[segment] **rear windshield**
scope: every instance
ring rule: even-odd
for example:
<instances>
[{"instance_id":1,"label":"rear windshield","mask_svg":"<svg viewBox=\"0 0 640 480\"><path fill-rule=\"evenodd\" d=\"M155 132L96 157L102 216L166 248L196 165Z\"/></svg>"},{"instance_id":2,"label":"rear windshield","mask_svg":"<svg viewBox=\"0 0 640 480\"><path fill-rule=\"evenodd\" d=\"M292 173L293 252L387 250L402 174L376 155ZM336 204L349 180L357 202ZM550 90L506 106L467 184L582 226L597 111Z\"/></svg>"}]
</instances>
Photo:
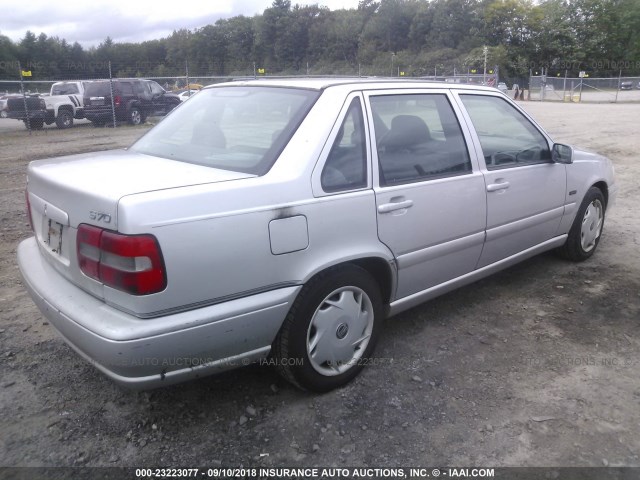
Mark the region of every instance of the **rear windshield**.
<instances>
[{"instance_id":1,"label":"rear windshield","mask_svg":"<svg viewBox=\"0 0 640 480\"><path fill-rule=\"evenodd\" d=\"M131 150L142 153L222 169L261 175L269 170L321 92L299 89L252 86L229 86L203 90L177 109L132 146Z\"/></svg>"},{"instance_id":2,"label":"rear windshield","mask_svg":"<svg viewBox=\"0 0 640 480\"><path fill-rule=\"evenodd\" d=\"M74 82L69 84L65 84L53 85L51 91L51 95L63 95L78 94L79 92L78 86Z\"/></svg>"}]
</instances>

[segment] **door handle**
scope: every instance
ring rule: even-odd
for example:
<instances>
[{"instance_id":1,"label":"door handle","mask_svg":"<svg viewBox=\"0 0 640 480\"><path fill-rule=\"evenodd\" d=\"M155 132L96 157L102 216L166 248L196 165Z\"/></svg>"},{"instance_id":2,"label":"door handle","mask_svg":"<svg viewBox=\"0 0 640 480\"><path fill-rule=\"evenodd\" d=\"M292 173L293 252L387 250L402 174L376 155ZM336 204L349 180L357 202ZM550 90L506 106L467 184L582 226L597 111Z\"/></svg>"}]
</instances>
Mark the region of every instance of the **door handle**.
<instances>
[{"instance_id":1,"label":"door handle","mask_svg":"<svg viewBox=\"0 0 640 480\"><path fill-rule=\"evenodd\" d=\"M487 185L486 188L488 192L493 192L503 190L509 188L510 184L508 181L501 181L503 182L498 181L497 183Z\"/></svg>"},{"instance_id":2,"label":"door handle","mask_svg":"<svg viewBox=\"0 0 640 480\"><path fill-rule=\"evenodd\" d=\"M392 212L398 210L409 208L413 205L413 200L406 200L384 204L378 206L378 212L382 214Z\"/></svg>"}]
</instances>

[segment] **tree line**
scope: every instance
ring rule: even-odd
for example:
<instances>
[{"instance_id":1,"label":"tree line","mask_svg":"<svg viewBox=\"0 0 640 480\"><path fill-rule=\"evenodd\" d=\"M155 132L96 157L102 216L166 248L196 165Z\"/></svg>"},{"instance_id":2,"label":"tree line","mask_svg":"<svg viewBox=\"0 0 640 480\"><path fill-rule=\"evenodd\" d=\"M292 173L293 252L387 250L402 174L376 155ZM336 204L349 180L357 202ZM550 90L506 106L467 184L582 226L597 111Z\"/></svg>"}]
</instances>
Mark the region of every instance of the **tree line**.
<instances>
[{"instance_id":1,"label":"tree line","mask_svg":"<svg viewBox=\"0 0 640 480\"><path fill-rule=\"evenodd\" d=\"M592 77L640 74L640 1L633 0L498 0L361 0L357 8L332 11L319 5L292 5L290 0L274 0L271 6L253 17L238 15L193 30L179 29L166 38L136 43L119 43L108 37L97 47L83 48L79 43L28 31L18 43L0 34L0 79L16 79L18 61L33 73L33 79L106 78L110 61L114 76L160 77L184 75L187 68L192 76L245 76L256 72L267 74L312 74L438 76L482 70L486 58L489 67L498 66L503 79L517 79L546 70L547 74L576 76L579 71L587 71Z\"/></svg>"}]
</instances>

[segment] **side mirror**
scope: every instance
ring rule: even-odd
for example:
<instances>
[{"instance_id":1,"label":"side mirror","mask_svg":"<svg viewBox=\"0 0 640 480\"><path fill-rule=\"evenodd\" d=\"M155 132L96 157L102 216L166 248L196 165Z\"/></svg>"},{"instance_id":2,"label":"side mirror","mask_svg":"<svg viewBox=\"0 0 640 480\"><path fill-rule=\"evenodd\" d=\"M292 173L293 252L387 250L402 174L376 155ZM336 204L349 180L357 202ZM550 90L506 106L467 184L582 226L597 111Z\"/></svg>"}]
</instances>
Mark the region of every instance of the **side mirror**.
<instances>
[{"instance_id":1,"label":"side mirror","mask_svg":"<svg viewBox=\"0 0 640 480\"><path fill-rule=\"evenodd\" d=\"M573 161L573 151L572 147L567 145L561 144L554 144L552 150L552 159L554 163L567 164L571 164Z\"/></svg>"}]
</instances>

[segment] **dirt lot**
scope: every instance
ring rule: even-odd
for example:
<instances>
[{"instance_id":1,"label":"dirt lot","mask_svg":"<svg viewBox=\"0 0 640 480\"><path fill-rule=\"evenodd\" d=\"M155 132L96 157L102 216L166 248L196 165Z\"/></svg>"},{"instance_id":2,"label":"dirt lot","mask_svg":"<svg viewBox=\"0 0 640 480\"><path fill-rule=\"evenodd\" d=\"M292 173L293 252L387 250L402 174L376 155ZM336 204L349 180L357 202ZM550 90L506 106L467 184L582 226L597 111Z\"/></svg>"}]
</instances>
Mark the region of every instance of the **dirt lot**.
<instances>
[{"instance_id":1,"label":"dirt lot","mask_svg":"<svg viewBox=\"0 0 640 480\"><path fill-rule=\"evenodd\" d=\"M24 210L25 168L29 160L56 155L125 146L145 131L147 127L107 129L80 127L65 131L49 130L29 136L24 130L2 131L0 144L0 466L122 465L127 466L419 466L640 466L640 215L638 106L627 104L523 104L557 140L581 145L612 157L621 187L618 202L606 220L605 232L595 257L582 264L568 263L549 253L419 307L388 322L373 365L348 387L323 395L304 394L285 383L267 366L257 366L148 393L132 393L118 388L69 349L44 320L23 289L14 256L18 242L30 235Z\"/></svg>"}]
</instances>

